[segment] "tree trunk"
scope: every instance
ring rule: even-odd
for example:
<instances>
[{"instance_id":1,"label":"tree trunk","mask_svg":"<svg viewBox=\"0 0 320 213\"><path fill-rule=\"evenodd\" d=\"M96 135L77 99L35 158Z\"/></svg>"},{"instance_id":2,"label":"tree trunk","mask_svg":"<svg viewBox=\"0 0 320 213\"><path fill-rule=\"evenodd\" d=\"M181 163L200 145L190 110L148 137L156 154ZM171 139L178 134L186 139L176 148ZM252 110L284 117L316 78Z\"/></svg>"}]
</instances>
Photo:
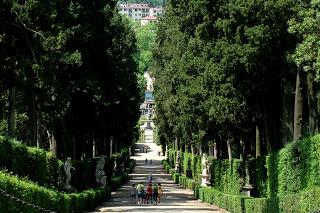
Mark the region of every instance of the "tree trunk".
<instances>
[{"instance_id":1,"label":"tree trunk","mask_svg":"<svg viewBox=\"0 0 320 213\"><path fill-rule=\"evenodd\" d=\"M37 126L36 136L37 140L36 138L37 148L40 148L41 146L41 139L40 128L41 126L40 121L40 117L39 113L40 114L38 110L36 112L36 128Z\"/></svg>"},{"instance_id":2,"label":"tree trunk","mask_svg":"<svg viewBox=\"0 0 320 213\"><path fill-rule=\"evenodd\" d=\"M178 143L178 138L176 136L175 139L174 148L177 152L179 150Z\"/></svg>"},{"instance_id":3,"label":"tree trunk","mask_svg":"<svg viewBox=\"0 0 320 213\"><path fill-rule=\"evenodd\" d=\"M268 117L268 113L266 108L264 114L264 135L262 131L262 137L260 133L259 136L260 134L260 139L262 138L266 141L262 141L265 142L265 145L267 153L270 154L272 151L270 139L272 132L269 128L269 122L271 122ZM262 144L260 140L260 155L261 153L261 144Z\"/></svg>"},{"instance_id":4,"label":"tree trunk","mask_svg":"<svg viewBox=\"0 0 320 213\"><path fill-rule=\"evenodd\" d=\"M110 140L110 154L109 155L111 159L113 152L113 139L111 135Z\"/></svg>"},{"instance_id":5,"label":"tree trunk","mask_svg":"<svg viewBox=\"0 0 320 213\"><path fill-rule=\"evenodd\" d=\"M50 133L47 129L47 134L49 142L49 151L53 153L54 156L57 156L57 143L54 136L53 131Z\"/></svg>"},{"instance_id":6,"label":"tree trunk","mask_svg":"<svg viewBox=\"0 0 320 213\"><path fill-rule=\"evenodd\" d=\"M301 72L298 68L296 80L295 99L294 118L294 128L293 141L295 141L299 140L302 136L302 121L303 97L302 91L301 76Z\"/></svg>"},{"instance_id":7,"label":"tree trunk","mask_svg":"<svg viewBox=\"0 0 320 213\"><path fill-rule=\"evenodd\" d=\"M15 138L15 134L16 116L16 91L15 87L14 87L9 90L9 101L8 118L8 136L11 138Z\"/></svg>"},{"instance_id":8,"label":"tree trunk","mask_svg":"<svg viewBox=\"0 0 320 213\"><path fill-rule=\"evenodd\" d=\"M214 159L217 159L218 157L217 143L215 142L214 142L213 146L214 152L213 150L214 154L213 152Z\"/></svg>"},{"instance_id":9,"label":"tree trunk","mask_svg":"<svg viewBox=\"0 0 320 213\"><path fill-rule=\"evenodd\" d=\"M312 73L308 72L307 75L307 92L308 98L309 116L309 135L311 136L317 133L318 133L318 127L317 122L318 118L317 107L317 102L315 93L314 88L314 77Z\"/></svg>"},{"instance_id":10,"label":"tree trunk","mask_svg":"<svg viewBox=\"0 0 320 213\"><path fill-rule=\"evenodd\" d=\"M282 115L283 113L282 120L282 144L285 145L292 141L293 139L293 119L294 115L293 110L294 112L294 106L293 108L292 104L294 101L292 85L290 83L286 82L285 82L283 90L283 99L282 97L283 102L283 106Z\"/></svg>"},{"instance_id":11,"label":"tree trunk","mask_svg":"<svg viewBox=\"0 0 320 213\"><path fill-rule=\"evenodd\" d=\"M211 144L209 144L209 156L213 156L213 145Z\"/></svg>"},{"instance_id":12,"label":"tree trunk","mask_svg":"<svg viewBox=\"0 0 320 213\"><path fill-rule=\"evenodd\" d=\"M185 144L185 152L188 152L188 144Z\"/></svg>"},{"instance_id":13,"label":"tree trunk","mask_svg":"<svg viewBox=\"0 0 320 213\"><path fill-rule=\"evenodd\" d=\"M261 144L260 135L260 131L258 126L256 123L256 157L262 156L261 155Z\"/></svg>"},{"instance_id":14,"label":"tree trunk","mask_svg":"<svg viewBox=\"0 0 320 213\"><path fill-rule=\"evenodd\" d=\"M227 141L228 155L229 161L233 160L232 159L232 155L231 144L230 140Z\"/></svg>"},{"instance_id":15,"label":"tree trunk","mask_svg":"<svg viewBox=\"0 0 320 213\"><path fill-rule=\"evenodd\" d=\"M32 146L36 146L39 147L38 139L37 116L36 101L36 97L34 93L34 89L32 87L31 92L31 119L32 137Z\"/></svg>"},{"instance_id":16,"label":"tree trunk","mask_svg":"<svg viewBox=\"0 0 320 213\"><path fill-rule=\"evenodd\" d=\"M243 160L244 152L244 143L242 139L240 141L240 159Z\"/></svg>"},{"instance_id":17,"label":"tree trunk","mask_svg":"<svg viewBox=\"0 0 320 213\"><path fill-rule=\"evenodd\" d=\"M194 146L192 144L191 147L191 152L193 156L195 154L194 150Z\"/></svg>"}]
</instances>

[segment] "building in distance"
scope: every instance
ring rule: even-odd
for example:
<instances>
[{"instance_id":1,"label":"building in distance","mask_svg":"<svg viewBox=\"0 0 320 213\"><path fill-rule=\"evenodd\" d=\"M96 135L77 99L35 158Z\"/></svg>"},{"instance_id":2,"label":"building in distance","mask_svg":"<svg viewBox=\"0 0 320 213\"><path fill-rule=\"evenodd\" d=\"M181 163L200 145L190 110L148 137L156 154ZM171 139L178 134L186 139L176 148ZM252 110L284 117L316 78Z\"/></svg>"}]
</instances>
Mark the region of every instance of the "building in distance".
<instances>
[{"instance_id":1,"label":"building in distance","mask_svg":"<svg viewBox=\"0 0 320 213\"><path fill-rule=\"evenodd\" d=\"M145 25L145 24L153 22L157 22L158 17L164 13L164 9L160 6L156 7L150 7L148 4L142 3L133 4L129 3L118 3L117 6L118 9L120 14L122 14L127 15L135 20L141 20L141 25Z\"/></svg>"}]
</instances>

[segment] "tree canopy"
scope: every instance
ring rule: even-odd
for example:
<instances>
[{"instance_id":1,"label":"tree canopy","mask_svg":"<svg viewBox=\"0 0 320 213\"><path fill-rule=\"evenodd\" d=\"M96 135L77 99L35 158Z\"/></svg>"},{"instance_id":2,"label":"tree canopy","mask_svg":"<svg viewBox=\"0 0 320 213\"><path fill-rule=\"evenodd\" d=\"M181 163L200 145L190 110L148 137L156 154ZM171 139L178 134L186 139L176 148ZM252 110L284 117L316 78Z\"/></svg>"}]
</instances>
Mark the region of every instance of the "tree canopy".
<instances>
[{"instance_id":1,"label":"tree canopy","mask_svg":"<svg viewBox=\"0 0 320 213\"><path fill-rule=\"evenodd\" d=\"M0 55L1 103L5 105L1 107L1 119L9 118L7 124L8 135L26 142L30 145L46 147L54 148L59 157L73 156L75 158L92 157L92 145L95 144L97 154L108 154L108 145L111 138L115 143L114 148L119 149L130 145L137 136L136 124L139 117L139 106L141 98L137 84L138 67L135 57L137 50L135 34L129 23L119 15L116 6L116 1L107 1L103 0L91 2L81 0L73 1L56 1L52 2L31 0L24 2L12 0L8 1L2 0L0 12Z\"/></svg>"},{"instance_id":2,"label":"tree canopy","mask_svg":"<svg viewBox=\"0 0 320 213\"><path fill-rule=\"evenodd\" d=\"M233 148L233 155L239 155L241 145L240 140L244 142L246 155L257 155L269 153L280 148L287 143L303 135L314 134L317 130L317 125L310 123L319 123L317 116L318 112L316 98L318 92L313 84L316 77L307 83L308 77L298 71L300 66L314 70L319 70L317 66L318 48L319 39L318 34L317 15L318 1L311 1L310 5L304 5L293 0L247 1L239 0L217 1L202 0L198 1L172 0L168 2L165 15L159 26L154 53L155 62L152 71L155 78L155 92L157 119L161 143L173 145L176 139L180 145L192 145L192 149L200 151L207 150L215 144L222 157L227 155L228 140ZM306 125L311 131L307 131L301 127ZM302 100L306 95L308 102ZM309 49L307 55L304 47ZM302 96L293 96L298 93Z\"/></svg>"}]
</instances>

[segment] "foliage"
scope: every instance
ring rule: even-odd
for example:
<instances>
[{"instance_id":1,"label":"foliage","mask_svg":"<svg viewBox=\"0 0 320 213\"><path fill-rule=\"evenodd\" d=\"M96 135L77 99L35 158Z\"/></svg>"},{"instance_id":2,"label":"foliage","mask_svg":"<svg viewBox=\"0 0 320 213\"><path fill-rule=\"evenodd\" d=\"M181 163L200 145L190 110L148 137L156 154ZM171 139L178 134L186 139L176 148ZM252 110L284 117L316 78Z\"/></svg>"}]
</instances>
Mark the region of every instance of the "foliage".
<instances>
[{"instance_id":1,"label":"foliage","mask_svg":"<svg viewBox=\"0 0 320 213\"><path fill-rule=\"evenodd\" d=\"M20 142L9 139L8 138L0 137L0 167L9 171L21 177L25 177L30 180L39 184L39 185L51 188L60 189L64 183L64 179L65 179L63 167L64 163L56 158L52 154L41 149L26 146ZM81 161L73 160L72 163L76 170L72 170L72 174L71 185L75 187L78 190L82 190L97 187L95 173L98 158L92 159L85 159ZM134 166L133 160L128 160L128 149L123 149L121 153L114 154L113 158L105 158L105 173L107 177L107 182L110 181L113 174L114 162L116 160L119 167L124 163L125 168L129 168L126 172L130 172Z\"/></svg>"},{"instance_id":2,"label":"foliage","mask_svg":"<svg viewBox=\"0 0 320 213\"><path fill-rule=\"evenodd\" d=\"M295 16L299 3L289 0L262 0L254 1L230 0L224 1L193 0L189 1L169 1L163 18L160 23L153 53L154 61L151 71L155 78L156 124L159 129L159 135L162 144L171 145L177 138L180 146L186 145L192 146L194 153L198 153L215 143L217 148L219 157L226 158L228 154L226 141L231 141L232 150L235 155L239 156L240 141L244 142L246 149L244 154L253 156L255 152L255 131L256 125L260 132L261 141L265 141L261 146L262 155L265 155L279 149L290 140L290 134L282 131L291 120L290 115L293 106L285 101L291 98L289 91L294 87L288 88L284 85L294 85L295 65L286 56L295 48L297 37L288 32L288 21Z\"/></svg>"},{"instance_id":3,"label":"foliage","mask_svg":"<svg viewBox=\"0 0 320 213\"><path fill-rule=\"evenodd\" d=\"M231 212L245 212L243 204L246 199L250 199L251 198L241 196L226 194L217 190L213 188L204 187L200 187L199 190L199 197L201 200L206 202L210 204L214 204Z\"/></svg>"},{"instance_id":4,"label":"foliage","mask_svg":"<svg viewBox=\"0 0 320 213\"><path fill-rule=\"evenodd\" d=\"M214 159L210 161L211 165L210 169L211 173L211 178L212 186L216 189L224 193L226 193L234 195L239 195L241 190L244 183L243 181L244 173L243 168L244 170L243 162L239 160L232 160L231 162L228 160L218 160Z\"/></svg>"},{"instance_id":5,"label":"foliage","mask_svg":"<svg viewBox=\"0 0 320 213\"><path fill-rule=\"evenodd\" d=\"M297 16L289 21L289 32L297 35L300 37L301 41L296 47L295 51L292 56L293 59L297 65L305 71L314 73L317 81L319 81L320 75L320 36L319 18L320 14L319 10L320 2L317 0L311 0L309 4L304 6L297 14Z\"/></svg>"},{"instance_id":6,"label":"foliage","mask_svg":"<svg viewBox=\"0 0 320 213\"><path fill-rule=\"evenodd\" d=\"M139 105L141 101L141 95L137 85L138 66L135 60L137 50L134 32L130 27L128 22L119 15L116 6L116 1L100 1L99 3L82 1L57 2L31 1L23 2L14 0L10 1L2 0L0 14L0 46L1 52L0 56L1 82L0 97L1 103L5 103L4 108L1 104L1 117L1 129L3 120L9 120L17 129L8 129L8 134L33 146L40 146L44 148L54 148L57 156L61 159L71 156L77 160L92 157L92 144L96 145L96 152L103 156L110 152L106 148L111 138L117 145L118 150L131 145L138 135L138 130L136 126L139 116ZM15 95L9 96L14 89Z\"/></svg>"},{"instance_id":7,"label":"foliage","mask_svg":"<svg viewBox=\"0 0 320 213\"><path fill-rule=\"evenodd\" d=\"M17 141L14 141L4 137L0 137L0 165L2 169L6 169L22 177L26 177L31 180L38 183L39 185L57 188L62 185L64 177L63 167L63 163L55 157L50 153L40 149L28 147L24 145Z\"/></svg>"},{"instance_id":8,"label":"foliage","mask_svg":"<svg viewBox=\"0 0 320 213\"><path fill-rule=\"evenodd\" d=\"M79 193L60 193L55 190L46 188L27 180L19 178L16 176L11 175L6 172L0 171L0 188L9 194L32 204L51 210L59 212L83 212L81 211L92 209L104 201L108 200L111 195L111 189L115 189L125 183L128 177L128 172L132 171L135 164L133 160L129 161L126 171L119 176L112 177L111 184L112 187L108 186L104 188L102 187L85 190ZM29 207L16 202L1 195L0 200L0 212L37 212Z\"/></svg>"},{"instance_id":9,"label":"foliage","mask_svg":"<svg viewBox=\"0 0 320 213\"><path fill-rule=\"evenodd\" d=\"M244 202L244 207L246 211L244 212L249 213L267 213L271 212L275 213L279 212L279 207L278 198L276 197L272 198L262 198L246 199Z\"/></svg>"},{"instance_id":10,"label":"foliage","mask_svg":"<svg viewBox=\"0 0 320 213\"><path fill-rule=\"evenodd\" d=\"M283 196L288 194L297 193L307 188L311 188L316 186L320 186L319 175L319 171L320 161L319 157L320 152L319 147L320 140L320 136L316 134L316 136L304 139L298 142L290 144L278 152L271 155L267 157L268 183L268 197Z\"/></svg>"}]
</instances>

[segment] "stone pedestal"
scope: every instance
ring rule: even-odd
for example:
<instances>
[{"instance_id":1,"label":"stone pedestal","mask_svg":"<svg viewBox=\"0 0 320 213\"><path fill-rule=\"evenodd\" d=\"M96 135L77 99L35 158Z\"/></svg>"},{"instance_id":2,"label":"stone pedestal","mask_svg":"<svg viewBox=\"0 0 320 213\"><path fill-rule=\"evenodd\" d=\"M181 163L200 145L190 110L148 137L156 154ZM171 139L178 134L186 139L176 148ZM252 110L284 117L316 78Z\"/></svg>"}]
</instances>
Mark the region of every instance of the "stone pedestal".
<instances>
[{"instance_id":1,"label":"stone pedestal","mask_svg":"<svg viewBox=\"0 0 320 213\"><path fill-rule=\"evenodd\" d=\"M246 185L242 187L242 188L244 195L248 196L249 198L251 196L251 192L254 188L253 185L249 184L246 184Z\"/></svg>"},{"instance_id":2,"label":"stone pedestal","mask_svg":"<svg viewBox=\"0 0 320 213\"><path fill-rule=\"evenodd\" d=\"M70 185L65 185L62 191L63 191L67 193L72 193L77 192L75 188Z\"/></svg>"},{"instance_id":3,"label":"stone pedestal","mask_svg":"<svg viewBox=\"0 0 320 213\"><path fill-rule=\"evenodd\" d=\"M180 151L178 151L177 154L175 165L175 170L177 173L181 173L181 167L180 162L181 160L180 155Z\"/></svg>"},{"instance_id":4,"label":"stone pedestal","mask_svg":"<svg viewBox=\"0 0 320 213\"><path fill-rule=\"evenodd\" d=\"M202 157L202 172L201 176L202 180L201 182L201 186L209 186L211 185L210 180L210 175L209 168L210 166L207 158L205 154L203 154Z\"/></svg>"},{"instance_id":5,"label":"stone pedestal","mask_svg":"<svg viewBox=\"0 0 320 213\"><path fill-rule=\"evenodd\" d=\"M210 186L211 182L210 184L209 178L209 174L207 173L207 169L205 169L207 168L203 169L201 176L202 177L201 186Z\"/></svg>"}]
</instances>

